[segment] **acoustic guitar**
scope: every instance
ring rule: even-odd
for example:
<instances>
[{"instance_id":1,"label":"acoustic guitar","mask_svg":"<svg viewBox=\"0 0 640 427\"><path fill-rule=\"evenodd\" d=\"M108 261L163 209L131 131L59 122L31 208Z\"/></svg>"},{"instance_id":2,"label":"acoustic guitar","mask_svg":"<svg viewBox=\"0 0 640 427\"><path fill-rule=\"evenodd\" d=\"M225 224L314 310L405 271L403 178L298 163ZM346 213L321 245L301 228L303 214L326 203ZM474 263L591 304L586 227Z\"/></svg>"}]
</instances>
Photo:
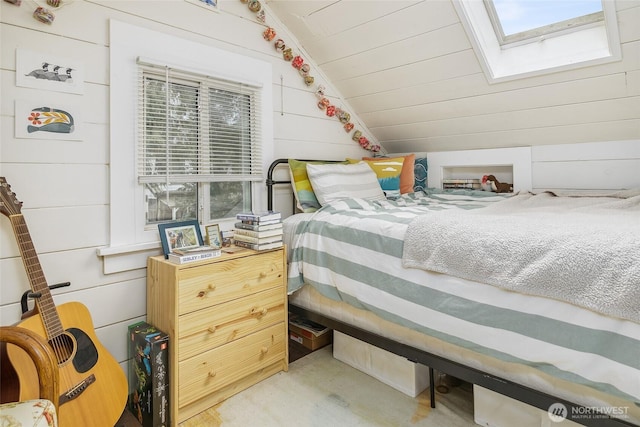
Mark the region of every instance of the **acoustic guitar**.
<instances>
[{"instance_id":1,"label":"acoustic guitar","mask_svg":"<svg viewBox=\"0 0 640 427\"><path fill-rule=\"evenodd\" d=\"M118 363L99 341L95 334L92 319L88 310L83 304L76 302L66 303L56 307L41 267L21 210L22 204L15 197L4 177L0 177L0 211L9 218L16 238L33 294L37 296L34 309L38 314L21 321L18 325L35 332L46 339L56 354L60 375L60 392L58 422L61 427L85 427L96 426L113 427L120 417L126 404L128 389L126 376ZM19 401L37 397L37 372L26 355L15 346L7 346L7 356L16 373ZM9 386L3 382L3 388Z\"/></svg>"}]
</instances>

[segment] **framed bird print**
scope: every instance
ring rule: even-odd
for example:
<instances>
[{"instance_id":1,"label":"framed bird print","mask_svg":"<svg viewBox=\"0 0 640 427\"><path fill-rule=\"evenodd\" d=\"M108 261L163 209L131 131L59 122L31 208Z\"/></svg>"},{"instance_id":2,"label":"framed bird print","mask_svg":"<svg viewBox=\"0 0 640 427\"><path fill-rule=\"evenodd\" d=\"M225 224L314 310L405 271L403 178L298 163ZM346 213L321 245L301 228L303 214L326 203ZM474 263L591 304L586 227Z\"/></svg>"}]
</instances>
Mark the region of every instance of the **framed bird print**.
<instances>
[{"instance_id":1,"label":"framed bird print","mask_svg":"<svg viewBox=\"0 0 640 427\"><path fill-rule=\"evenodd\" d=\"M16 86L70 93L77 94L83 94L84 87L84 72L82 63L72 59L55 56L48 53L41 53L19 48L16 51Z\"/></svg>"}]
</instances>

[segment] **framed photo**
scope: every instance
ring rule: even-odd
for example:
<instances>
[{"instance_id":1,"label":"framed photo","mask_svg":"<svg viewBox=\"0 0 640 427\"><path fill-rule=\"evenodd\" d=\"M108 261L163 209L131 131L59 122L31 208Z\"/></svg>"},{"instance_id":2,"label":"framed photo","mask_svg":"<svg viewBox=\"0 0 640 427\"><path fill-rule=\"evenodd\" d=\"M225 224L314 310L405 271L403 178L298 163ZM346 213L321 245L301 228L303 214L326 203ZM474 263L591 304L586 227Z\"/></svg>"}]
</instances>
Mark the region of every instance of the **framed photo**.
<instances>
[{"instance_id":1,"label":"framed photo","mask_svg":"<svg viewBox=\"0 0 640 427\"><path fill-rule=\"evenodd\" d=\"M219 226L218 224L212 224L205 227L206 231L206 236L208 245L217 248L222 248L222 237Z\"/></svg>"},{"instance_id":2,"label":"framed photo","mask_svg":"<svg viewBox=\"0 0 640 427\"><path fill-rule=\"evenodd\" d=\"M195 220L189 220L191 221L176 222L160 224L158 226L160 237L165 258L168 258L169 253L176 249L185 249L196 248L204 245L199 223Z\"/></svg>"}]
</instances>

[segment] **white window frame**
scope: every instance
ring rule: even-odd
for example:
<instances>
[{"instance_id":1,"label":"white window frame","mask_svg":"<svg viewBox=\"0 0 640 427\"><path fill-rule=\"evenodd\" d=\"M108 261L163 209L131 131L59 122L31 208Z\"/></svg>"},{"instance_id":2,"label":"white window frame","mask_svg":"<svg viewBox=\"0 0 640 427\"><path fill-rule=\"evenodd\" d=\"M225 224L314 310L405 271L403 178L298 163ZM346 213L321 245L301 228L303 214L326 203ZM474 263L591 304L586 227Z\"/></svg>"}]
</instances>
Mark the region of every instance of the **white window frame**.
<instances>
[{"instance_id":1,"label":"white window frame","mask_svg":"<svg viewBox=\"0 0 640 427\"><path fill-rule=\"evenodd\" d=\"M146 258L151 254L157 254L160 247L158 230L145 229L143 186L138 183L136 169L137 163L136 152L137 80L137 58L141 56L165 61L169 64L178 64L185 69L207 74L220 78L248 83L262 87L262 132L263 140L262 151L263 171L268 170L268 163L273 157L272 65L267 62L167 34L153 31L111 19L110 24L110 205L110 246L98 249L98 255L104 257L104 273L110 273L146 267ZM266 187L262 181L252 184L252 204L256 210L266 204ZM221 229L230 229L232 224L220 223Z\"/></svg>"},{"instance_id":2,"label":"white window frame","mask_svg":"<svg viewBox=\"0 0 640 427\"><path fill-rule=\"evenodd\" d=\"M209 186L216 181L249 183L253 181L264 182L264 174L261 158L262 150L256 148L261 146L262 139L261 116L252 112L261 110L261 87L243 82L223 80L212 76L185 70L180 65L170 64L148 58L138 57L139 89L138 93L142 94L143 79L151 77L157 80L168 80L173 83L181 83L197 89L200 95L197 107L198 119L193 124L198 130L198 146L193 148L188 154L200 153L197 169L198 173L185 175L181 170L169 169L159 174L148 174L148 170L144 167L145 157L144 124L139 119L137 136L138 156L138 183L161 182L195 182L198 187L196 204L195 208L198 220L204 226L210 223L220 223L225 218L211 218ZM222 139L214 142L209 139L209 114L210 102L208 90L213 88L246 95L246 107L252 111L249 117L243 117L250 129L246 135L250 142L249 158L245 157L234 162L231 173L217 173L212 170L213 166L209 157L210 144L220 147L235 147L238 141ZM138 97L139 118L143 117L142 113L145 101L142 96ZM149 224L147 219L146 229L157 230L157 224ZM163 141L159 144L166 149L167 141ZM243 198L247 199L248 193L243 191ZM184 159L176 164L179 168ZM246 170L247 162L251 167ZM253 187L248 191L253 193Z\"/></svg>"},{"instance_id":3,"label":"white window frame","mask_svg":"<svg viewBox=\"0 0 640 427\"><path fill-rule=\"evenodd\" d=\"M559 33L553 37L539 36L534 43L517 44L508 48L501 45L483 1L473 0L453 0L455 8L468 35L489 83L494 83L617 61L622 59L615 2L611 1L603 1L604 20L569 31Z\"/></svg>"},{"instance_id":4,"label":"white window frame","mask_svg":"<svg viewBox=\"0 0 640 427\"><path fill-rule=\"evenodd\" d=\"M495 6L494 0L483 0L500 45L507 48L526 43L536 42L542 37L552 37L561 35L570 32L583 30L588 25L595 25L604 20L604 12L602 11L561 21L536 28L531 29L508 35L504 34L503 27Z\"/></svg>"}]
</instances>

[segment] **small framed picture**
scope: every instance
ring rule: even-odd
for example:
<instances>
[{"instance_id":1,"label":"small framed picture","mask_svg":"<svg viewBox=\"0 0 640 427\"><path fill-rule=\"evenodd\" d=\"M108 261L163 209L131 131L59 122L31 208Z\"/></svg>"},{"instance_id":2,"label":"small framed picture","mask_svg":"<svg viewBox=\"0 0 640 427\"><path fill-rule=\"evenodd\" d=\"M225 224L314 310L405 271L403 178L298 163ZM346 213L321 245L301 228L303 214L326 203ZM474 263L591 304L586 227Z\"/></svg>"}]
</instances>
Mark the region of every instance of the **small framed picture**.
<instances>
[{"instance_id":1,"label":"small framed picture","mask_svg":"<svg viewBox=\"0 0 640 427\"><path fill-rule=\"evenodd\" d=\"M222 244L222 237L219 226L218 224L213 224L205 226L207 243L210 247L221 248Z\"/></svg>"},{"instance_id":2,"label":"small framed picture","mask_svg":"<svg viewBox=\"0 0 640 427\"><path fill-rule=\"evenodd\" d=\"M220 9L219 0L185 0L189 3L191 3L207 9L212 11L219 12Z\"/></svg>"},{"instance_id":3,"label":"small framed picture","mask_svg":"<svg viewBox=\"0 0 640 427\"><path fill-rule=\"evenodd\" d=\"M189 221L175 222L160 224L158 226L160 237L165 258L168 258L169 253L177 249L185 249L196 248L204 245L199 223L195 220Z\"/></svg>"}]
</instances>

